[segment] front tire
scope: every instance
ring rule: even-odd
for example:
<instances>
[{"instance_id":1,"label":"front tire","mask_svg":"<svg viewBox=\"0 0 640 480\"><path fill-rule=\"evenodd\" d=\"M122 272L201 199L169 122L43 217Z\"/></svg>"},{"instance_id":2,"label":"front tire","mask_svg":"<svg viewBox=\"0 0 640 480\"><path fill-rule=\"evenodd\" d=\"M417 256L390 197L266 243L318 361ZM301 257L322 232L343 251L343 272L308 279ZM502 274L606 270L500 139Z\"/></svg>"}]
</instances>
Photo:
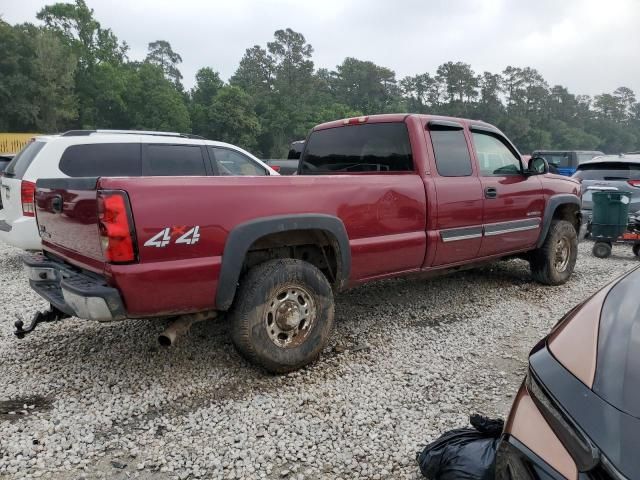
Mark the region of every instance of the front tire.
<instances>
[{"instance_id":1,"label":"front tire","mask_svg":"<svg viewBox=\"0 0 640 480\"><path fill-rule=\"evenodd\" d=\"M607 242L603 242L599 241L594 243L592 250L593 255L598 258L607 258L611 255L612 251L612 245Z\"/></svg>"},{"instance_id":2,"label":"front tire","mask_svg":"<svg viewBox=\"0 0 640 480\"><path fill-rule=\"evenodd\" d=\"M574 271L578 250L577 232L574 227L570 222L563 220L552 220L547 236L542 246L533 252L530 261L530 265L533 278L540 283L547 285L560 285L565 283L570 277Z\"/></svg>"},{"instance_id":3,"label":"front tire","mask_svg":"<svg viewBox=\"0 0 640 480\"><path fill-rule=\"evenodd\" d=\"M316 359L329 341L334 322L334 301L331 286L322 272L309 263L294 259L277 259L268 261L250 269L241 282L234 305L230 313L232 339L239 353L249 361L274 373L286 373L303 367Z\"/></svg>"}]
</instances>

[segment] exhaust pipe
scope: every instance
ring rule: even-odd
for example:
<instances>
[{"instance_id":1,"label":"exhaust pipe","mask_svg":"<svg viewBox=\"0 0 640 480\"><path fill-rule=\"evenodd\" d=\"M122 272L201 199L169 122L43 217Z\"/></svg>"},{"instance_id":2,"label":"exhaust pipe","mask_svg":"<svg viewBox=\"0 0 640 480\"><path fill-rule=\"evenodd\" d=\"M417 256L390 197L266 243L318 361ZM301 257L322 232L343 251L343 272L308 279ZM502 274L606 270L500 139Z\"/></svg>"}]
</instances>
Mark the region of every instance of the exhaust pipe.
<instances>
[{"instance_id":1,"label":"exhaust pipe","mask_svg":"<svg viewBox=\"0 0 640 480\"><path fill-rule=\"evenodd\" d=\"M168 347L175 344L178 339L189 331L193 323L194 323L217 317L217 312L213 311L199 313L184 315L175 318L163 332L158 337L159 344L162 346Z\"/></svg>"}]
</instances>

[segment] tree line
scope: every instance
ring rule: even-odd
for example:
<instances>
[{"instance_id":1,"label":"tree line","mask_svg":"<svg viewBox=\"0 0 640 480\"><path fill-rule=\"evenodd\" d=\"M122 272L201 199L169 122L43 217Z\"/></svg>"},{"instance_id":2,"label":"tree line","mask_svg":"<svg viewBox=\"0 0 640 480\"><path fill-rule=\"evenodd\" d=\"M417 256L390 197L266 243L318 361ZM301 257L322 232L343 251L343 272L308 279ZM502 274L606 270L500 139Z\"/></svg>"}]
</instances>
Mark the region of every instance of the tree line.
<instances>
[{"instance_id":1,"label":"tree line","mask_svg":"<svg viewBox=\"0 0 640 480\"><path fill-rule=\"evenodd\" d=\"M103 27L83 0L72 3L58 3L43 7L37 14L38 26L31 23L12 25L0 20L0 132L55 132L80 128L146 129L188 132L236 144L266 158L284 156L290 141L304 138L312 126L325 121L361 115L396 112L428 113L481 119L499 126L527 154L535 149L591 149L613 153L640 150L640 104L631 88L622 86L611 92L593 96L574 94L562 85L550 85L535 68L507 66L501 73L476 73L468 63L450 61L439 66L437 70L397 79L394 71L369 61L348 57L333 70L313 66L313 49L302 34L289 29L275 31L273 41L247 49L232 77L226 83L211 66L198 70L194 87L186 91L179 67L183 59L166 40L149 42L147 56L142 62L129 59L127 42L120 41L110 28Z\"/></svg>"}]
</instances>

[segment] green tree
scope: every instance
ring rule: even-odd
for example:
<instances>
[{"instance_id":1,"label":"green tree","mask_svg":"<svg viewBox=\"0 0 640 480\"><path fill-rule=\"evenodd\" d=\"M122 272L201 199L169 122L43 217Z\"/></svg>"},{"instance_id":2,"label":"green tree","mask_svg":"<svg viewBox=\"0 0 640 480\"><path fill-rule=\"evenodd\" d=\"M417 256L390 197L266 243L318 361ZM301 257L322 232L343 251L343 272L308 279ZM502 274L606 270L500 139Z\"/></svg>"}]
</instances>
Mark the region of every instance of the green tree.
<instances>
[{"instance_id":1,"label":"green tree","mask_svg":"<svg viewBox=\"0 0 640 480\"><path fill-rule=\"evenodd\" d=\"M176 89L173 83L165 78L163 70L159 66L148 63L132 66L123 99L127 109L128 123L126 128L184 132L190 132L190 122L189 113L183 97Z\"/></svg>"},{"instance_id":2,"label":"green tree","mask_svg":"<svg viewBox=\"0 0 640 480\"><path fill-rule=\"evenodd\" d=\"M387 68L379 66L370 61L363 61L348 56L332 73L332 88L336 98L341 103L347 105L352 109L368 114L384 113L396 110L401 100L399 87L396 81L395 72Z\"/></svg>"},{"instance_id":3,"label":"green tree","mask_svg":"<svg viewBox=\"0 0 640 480\"><path fill-rule=\"evenodd\" d=\"M208 117L208 111L211 104L218 92L223 86L223 81L220 79L219 74L209 67L204 67L196 72L196 84L192 89L190 93L190 114L193 133L200 135L207 135L209 130Z\"/></svg>"},{"instance_id":4,"label":"green tree","mask_svg":"<svg viewBox=\"0 0 640 480\"><path fill-rule=\"evenodd\" d=\"M99 77L105 70L101 66L107 64L114 66L123 66L128 48L127 43L120 43L111 30L103 27L94 17L94 11L88 8L84 0L76 0L75 3L58 3L46 6L37 14L37 18L43 21L47 27L58 34L63 41L70 47L78 62L75 72L75 93L78 99L78 119L75 126L83 128L91 128L104 125L109 120L104 118L103 111L97 108L94 99L105 94L99 90L98 85L104 86L108 83ZM113 92L114 97L119 93Z\"/></svg>"},{"instance_id":5,"label":"green tree","mask_svg":"<svg viewBox=\"0 0 640 480\"><path fill-rule=\"evenodd\" d=\"M257 138L260 131L260 122L253 109L252 100L248 93L235 86L224 86L218 90L208 110L209 129L207 133L209 138L237 145L249 150L255 149L257 145Z\"/></svg>"},{"instance_id":6,"label":"green tree","mask_svg":"<svg viewBox=\"0 0 640 480\"><path fill-rule=\"evenodd\" d=\"M49 31L39 31L35 39L35 56L33 64L34 79L38 86L34 102L37 108L37 114L35 124L36 129L41 132L56 132L64 129L67 124L77 116L76 98L73 92L76 63L76 59L62 43L56 35Z\"/></svg>"},{"instance_id":7,"label":"green tree","mask_svg":"<svg viewBox=\"0 0 640 480\"><path fill-rule=\"evenodd\" d=\"M148 44L148 53L145 59L146 62L159 66L164 73L166 78L173 82L179 90L182 90L182 75L178 67L179 64L182 63L182 58L178 53L174 52L169 42L164 40L158 40Z\"/></svg>"}]
</instances>

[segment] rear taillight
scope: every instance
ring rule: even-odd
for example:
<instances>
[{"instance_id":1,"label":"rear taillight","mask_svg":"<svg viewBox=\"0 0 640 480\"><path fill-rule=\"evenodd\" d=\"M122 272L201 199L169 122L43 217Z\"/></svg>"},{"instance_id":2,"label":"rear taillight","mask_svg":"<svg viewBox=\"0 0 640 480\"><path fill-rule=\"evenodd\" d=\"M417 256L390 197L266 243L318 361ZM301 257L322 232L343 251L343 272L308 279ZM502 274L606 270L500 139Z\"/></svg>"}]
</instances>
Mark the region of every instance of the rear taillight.
<instances>
[{"instance_id":1,"label":"rear taillight","mask_svg":"<svg viewBox=\"0 0 640 480\"><path fill-rule=\"evenodd\" d=\"M136 261L135 234L127 193L120 191L98 191L98 218L102 249L106 260L111 263L129 263Z\"/></svg>"},{"instance_id":2,"label":"rear taillight","mask_svg":"<svg viewBox=\"0 0 640 480\"><path fill-rule=\"evenodd\" d=\"M633 187L638 188L640 188L640 180L628 180L628 182L627 183Z\"/></svg>"},{"instance_id":3,"label":"rear taillight","mask_svg":"<svg viewBox=\"0 0 640 480\"><path fill-rule=\"evenodd\" d=\"M281 168L280 166L276 165L271 165L270 168L277 172L280 172Z\"/></svg>"},{"instance_id":4,"label":"rear taillight","mask_svg":"<svg viewBox=\"0 0 640 480\"><path fill-rule=\"evenodd\" d=\"M35 217L35 211L34 200L35 196L36 184L32 182L22 180L21 185L21 195L22 211L24 216L31 217Z\"/></svg>"}]
</instances>

